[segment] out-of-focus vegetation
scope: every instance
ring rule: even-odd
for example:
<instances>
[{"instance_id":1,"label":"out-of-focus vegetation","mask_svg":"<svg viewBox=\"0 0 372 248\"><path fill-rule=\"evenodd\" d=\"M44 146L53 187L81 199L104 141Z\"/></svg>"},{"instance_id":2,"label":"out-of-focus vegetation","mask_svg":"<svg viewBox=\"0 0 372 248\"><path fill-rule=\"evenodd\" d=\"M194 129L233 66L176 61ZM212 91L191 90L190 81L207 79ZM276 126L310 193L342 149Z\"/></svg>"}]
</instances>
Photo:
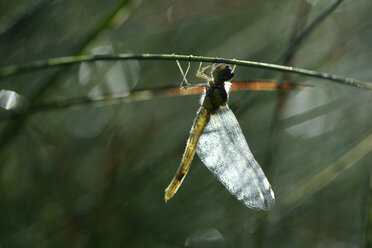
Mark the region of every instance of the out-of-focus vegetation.
<instances>
[{"instance_id":1,"label":"out-of-focus vegetation","mask_svg":"<svg viewBox=\"0 0 372 248\"><path fill-rule=\"evenodd\" d=\"M7 247L325 247L367 247L372 230L372 223L367 224L371 201L370 185L372 153L372 92L316 79L241 67L237 67L235 79L242 81L256 78L283 79L310 86L284 93L273 91L244 91L231 93L230 102L252 151L271 183L276 195L276 206L269 212L260 212L247 209L228 192L195 156L189 173L179 191L171 201L164 203L163 194L179 164L192 122L199 104L199 96L181 96L151 99L146 101L100 106L85 105L20 115L0 110L0 247ZM371 20L372 2L368 0L345 0L327 16L304 40L290 59L285 56L293 39L331 5L331 1L244 1L240 0L172 1L129 0L57 1L30 0L22 2L0 1L0 66L23 63L39 59L78 54L155 53L192 54L244 59L289 65L372 81L372 24ZM65 67L25 73L0 80L0 89L14 91L28 99L30 105L54 100L86 96L97 99L106 94L124 96L134 89L150 89L179 84L182 79L175 62L154 61L148 62L127 61L86 63ZM196 63L191 66L190 81L196 81L192 74L199 67Z\"/></svg>"}]
</instances>

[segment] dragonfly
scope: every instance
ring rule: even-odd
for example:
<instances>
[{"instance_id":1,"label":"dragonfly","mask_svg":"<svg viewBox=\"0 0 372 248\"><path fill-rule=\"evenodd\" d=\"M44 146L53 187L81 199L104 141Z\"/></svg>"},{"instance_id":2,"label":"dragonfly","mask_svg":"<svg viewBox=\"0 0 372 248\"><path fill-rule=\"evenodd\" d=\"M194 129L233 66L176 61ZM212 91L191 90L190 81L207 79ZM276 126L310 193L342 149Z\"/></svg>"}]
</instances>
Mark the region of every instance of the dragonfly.
<instances>
[{"instance_id":1,"label":"dragonfly","mask_svg":"<svg viewBox=\"0 0 372 248\"><path fill-rule=\"evenodd\" d=\"M180 88L205 87L200 106L190 132L186 147L181 162L177 171L171 182L165 191L165 200L166 202L174 196L188 172L191 163L196 152L201 160L220 182L225 186L227 190L246 206L253 209L270 210L275 205L275 197L271 186L260 166L253 156L241 129L237 119L228 105L229 90L231 83L227 81L233 78L235 67L225 64L210 65L203 68L201 63L197 71L196 76L205 80L205 84L192 85L187 81L186 76L190 67L190 63L184 73L180 64L177 60L177 64L183 76L183 80ZM211 66L211 75L209 76L204 72Z\"/></svg>"}]
</instances>

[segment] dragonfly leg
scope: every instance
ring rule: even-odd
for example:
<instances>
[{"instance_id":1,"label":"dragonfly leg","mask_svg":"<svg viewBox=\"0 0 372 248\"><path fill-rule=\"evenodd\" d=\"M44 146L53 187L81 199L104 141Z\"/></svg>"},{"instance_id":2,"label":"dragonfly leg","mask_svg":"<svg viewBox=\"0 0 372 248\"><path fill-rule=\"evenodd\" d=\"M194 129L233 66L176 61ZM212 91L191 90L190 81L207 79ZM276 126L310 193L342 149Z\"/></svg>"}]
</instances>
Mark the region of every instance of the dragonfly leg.
<instances>
[{"instance_id":1,"label":"dragonfly leg","mask_svg":"<svg viewBox=\"0 0 372 248\"><path fill-rule=\"evenodd\" d=\"M235 64L232 69L233 74L234 73L236 68L236 64Z\"/></svg>"},{"instance_id":2,"label":"dragonfly leg","mask_svg":"<svg viewBox=\"0 0 372 248\"><path fill-rule=\"evenodd\" d=\"M199 87L203 87L208 86L208 83L204 83L194 84L189 83L186 77L187 74L190 68L190 63L189 61L188 66L185 72L183 70L178 60L176 60L178 66L181 73L183 77L183 81L181 82L180 87L182 89L186 89ZM204 78L202 79L208 79L206 78L202 77Z\"/></svg>"},{"instance_id":3,"label":"dragonfly leg","mask_svg":"<svg viewBox=\"0 0 372 248\"><path fill-rule=\"evenodd\" d=\"M213 72L215 70L216 66L216 64L214 62L212 65L211 72Z\"/></svg>"},{"instance_id":4,"label":"dragonfly leg","mask_svg":"<svg viewBox=\"0 0 372 248\"><path fill-rule=\"evenodd\" d=\"M180 85L180 88L183 89L184 89L191 86L191 85L187 80L186 76L190 68L190 62L188 62L188 66L185 73L184 73L182 68L178 60L176 60L176 62L181 73L183 77L183 79Z\"/></svg>"},{"instance_id":5,"label":"dragonfly leg","mask_svg":"<svg viewBox=\"0 0 372 248\"><path fill-rule=\"evenodd\" d=\"M209 65L205 67L202 68L202 61L199 66L199 68L196 74L197 77L207 80L208 82L212 80L209 76L205 74L205 70L209 68L210 67L212 66L210 65Z\"/></svg>"}]
</instances>

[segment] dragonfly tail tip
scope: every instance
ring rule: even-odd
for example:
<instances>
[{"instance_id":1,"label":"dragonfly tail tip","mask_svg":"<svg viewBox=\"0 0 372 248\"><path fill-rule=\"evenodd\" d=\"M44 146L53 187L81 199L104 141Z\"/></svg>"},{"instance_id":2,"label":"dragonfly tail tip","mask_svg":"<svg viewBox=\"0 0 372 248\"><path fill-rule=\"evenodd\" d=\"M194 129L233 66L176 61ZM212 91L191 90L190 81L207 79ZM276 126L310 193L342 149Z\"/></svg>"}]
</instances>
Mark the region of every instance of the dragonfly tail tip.
<instances>
[{"instance_id":1,"label":"dragonfly tail tip","mask_svg":"<svg viewBox=\"0 0 372 248\"><path fill-rule=\"evenodd\" d=\"M173 197L174 193L170 192L168 189L168 187L165 191L164 199L167 204L168 200L169 200Z\"/></svg>"}]
</instances>

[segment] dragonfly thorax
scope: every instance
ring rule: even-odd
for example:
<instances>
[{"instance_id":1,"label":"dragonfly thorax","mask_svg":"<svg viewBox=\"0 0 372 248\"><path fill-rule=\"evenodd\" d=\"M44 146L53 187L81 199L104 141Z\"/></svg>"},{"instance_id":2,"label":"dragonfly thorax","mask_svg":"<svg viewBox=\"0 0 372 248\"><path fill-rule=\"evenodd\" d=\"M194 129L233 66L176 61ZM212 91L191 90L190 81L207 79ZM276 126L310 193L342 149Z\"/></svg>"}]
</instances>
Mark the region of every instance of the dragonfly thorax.
<instances>
[{"instance_id":1,"label":"dragonfly thorax","mask_svg":"<svg viewBox=\"0 0 372 248\"><path fill-rule=\"evenodd\" d=\"M225 106L227 101L227 93L225 87L225 81L229 80L235 75L232 69L229 65L223 64L219 64L212 70L212 79L209 83L209 87L207 87L205 97L203 101L203 106L208 112L213 114L217 112L220 106Z\"/></svg>"},{"instance_id":2,"label":"dragonfly thorax","mask_svg":"<svg viewBox=\"0 0 372 248\"><path fill-rule=\"evenodd\" d=\"M220 106L225 106L227 102L227 93L222 83L222 86L218 85L212 85L206 89L206 93L203 102L203 106L209 113L213 114L217 112Z\"/></svg>"}]
</instances>

